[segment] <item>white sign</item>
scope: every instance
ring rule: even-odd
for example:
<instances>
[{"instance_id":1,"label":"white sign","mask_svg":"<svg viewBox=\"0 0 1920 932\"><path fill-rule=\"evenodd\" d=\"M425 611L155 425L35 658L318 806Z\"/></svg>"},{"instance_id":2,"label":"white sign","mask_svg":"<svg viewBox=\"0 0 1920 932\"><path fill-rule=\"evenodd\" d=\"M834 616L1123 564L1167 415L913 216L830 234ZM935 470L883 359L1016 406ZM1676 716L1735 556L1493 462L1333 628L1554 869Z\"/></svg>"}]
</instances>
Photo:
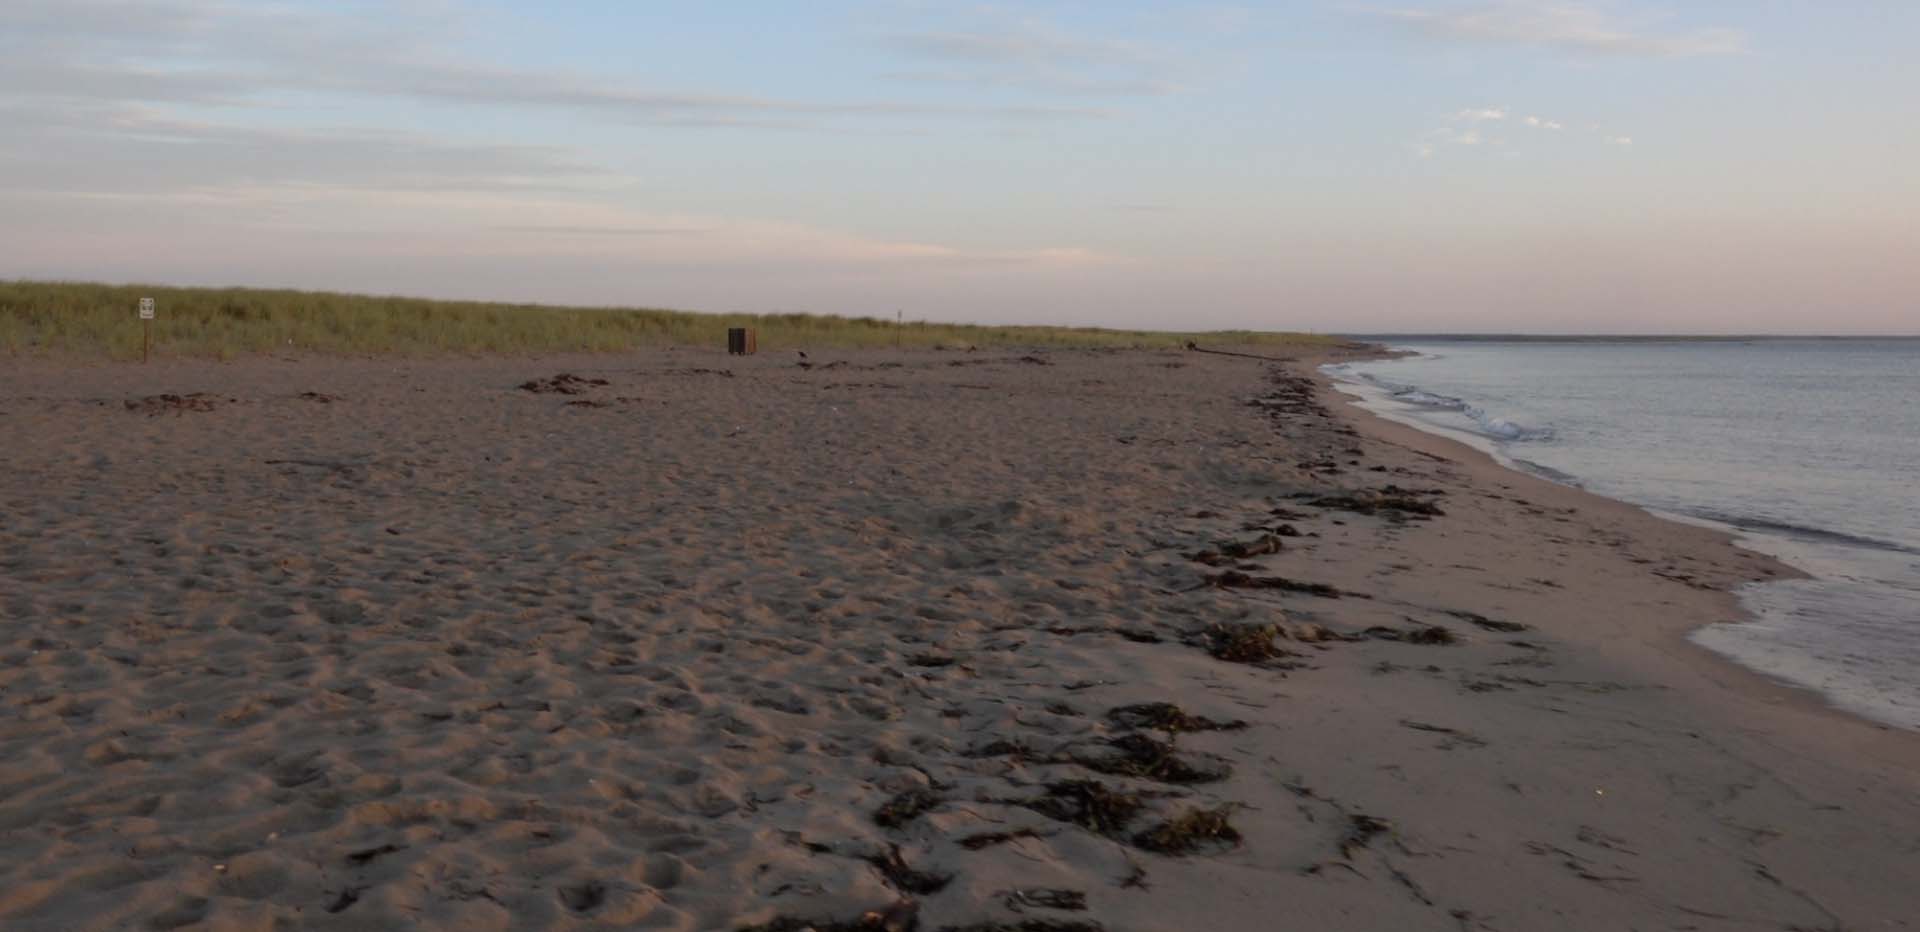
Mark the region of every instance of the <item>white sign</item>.
<instances>
[{"instance_id":1,"label":"white sign","mask_svg":"<svg viewBox=\"0 0 1920 932\"><path fill-rule=\"evenodd\" d=\"M143 320L152 320L155 316L155 304L153 298L141 298L139 302L139 318Z\"/></svg>"}]
</instances>

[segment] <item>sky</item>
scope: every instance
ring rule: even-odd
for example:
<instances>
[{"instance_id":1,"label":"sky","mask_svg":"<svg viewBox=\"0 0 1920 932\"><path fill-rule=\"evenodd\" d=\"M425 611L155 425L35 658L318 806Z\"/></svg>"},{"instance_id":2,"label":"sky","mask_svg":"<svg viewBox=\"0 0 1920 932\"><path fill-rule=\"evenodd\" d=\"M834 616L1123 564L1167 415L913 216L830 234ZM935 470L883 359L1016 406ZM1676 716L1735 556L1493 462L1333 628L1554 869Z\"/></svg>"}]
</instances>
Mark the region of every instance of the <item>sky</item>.
<instances>
[{"instance_id":1,"label":"sky","mask_svg":"<svg viewBox=\"0 0 1920 932\"><path fill-rule=\"evenodd\" d=\"M0 278L265 286L551 303L1174 329L1256 328L1352 332L1920 333L1920 2L1893 0L1316 0L1239 5L1118 1L985 4L871 0L780 3L212 0L0 0Z\"/></svg>"}]
</instances>

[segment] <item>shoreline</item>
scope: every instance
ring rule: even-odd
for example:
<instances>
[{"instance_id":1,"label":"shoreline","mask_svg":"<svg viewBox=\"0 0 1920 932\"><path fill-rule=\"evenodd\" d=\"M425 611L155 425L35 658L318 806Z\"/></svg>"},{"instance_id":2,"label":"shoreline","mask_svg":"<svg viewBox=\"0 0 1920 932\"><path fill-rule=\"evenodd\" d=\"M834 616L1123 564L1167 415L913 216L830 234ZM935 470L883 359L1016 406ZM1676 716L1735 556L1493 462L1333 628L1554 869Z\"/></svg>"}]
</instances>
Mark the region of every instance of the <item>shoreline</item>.
<instances>
[{"instance_id":1,"label":"shoreline","mask_svg":"<svg viewBox=\"0 0 1920 932\"><path fill-rule=\"evenodd\" d=\"M1732 577L1737 587L1817 577L1778 556L1739 544L1739 530L1721 523L1668 514L1635 503L1609 497L1501 462L1499 457L1468 442L1367 409L1356 396L1341 390L1338 380L1321 371L1317 363L1310 368L1324 390L1343 398L1344 409L1361 413L1365 420L1397 430L1361 431L1392 440L1401 429L1443 444L1464 464L1470 461L1594 504L1604 503L1608 508L1628 509L1648 519L1709 534L1710 545L1733 553L1742 566ZM1724 620L1685 625L1671 631L1673 645L1702 663L1705 678L1719 683L1724 676L1733 680L1730 690L1757 704L1768 706L1790 705L1804 712L1909 737L1915 761L1920 761L1920 734L1849 710L1830 701L1818 690L1747 666L1736 659L1692 640L1692 634ZM1757 620L1734 588L1726 588L1722 600L1728 613L1747 621Z\"/></svg>"},{"instance_id":2,"label":"shoreline","mask_svg":"<svg viewBox=\"0 0 1920 932\"><path fill-rule=\"evenodd\" d=\"M1561 480L1550 470L1505 454L1496 443L1477 435L1428 424L1373 407L1385 400L1365 393L1354 382L1315 368L1316 375L1322 378L1325 389L1341 397L1347 406L1375 419L1447 441L1469 455L1481 457L1505 471L1636 509L1657 520L1704 529L1722 536L1726 546L1764 558L1774 572L1757 574L1728 590L1740 620L1703 623L1685 632L1685 642L1716 660L1773 686L1786 688L1835 713L1878 728L1887 728L1907 734L1920 734L1920 726L1909 727L1845 705L1816 686L1748 664L1734 654L1706 646L1696 636L1714 627L1763 622L1763 618L1749 602L1746 591L1772 584L1824 578L1756 538L1754 532L1730 522L1670 512L1590 491L1574 475ZM1383 347L1375 359L1396 359L1402 352Z\"/></svg>"},{"instance_id":3,"label":"shoreline","mask_svg":"<svg viewBox=\"0 0 1920 932\"><path fill-rule=\"evenodd\" d=\"M1778 687L1686 640L1684 631L1737 610L1730 585L1775 567L1716 533L1507 469L1476 450L1346 406L1308 352L1282 362L1169 351L831 351L738 358L687 350L511 359L239 361L89 369L84 382L53 363L0 371L0 422L23 444L0 492L0 789L0 922L29 931L204 923L218 927L666 928L1004 931L1040 919L1084 929L1259 928L1282 913L1313 929L1912 927L1920 896L1900 879L1920 812L1920 743Z\"/></svg>"}]
</instances>

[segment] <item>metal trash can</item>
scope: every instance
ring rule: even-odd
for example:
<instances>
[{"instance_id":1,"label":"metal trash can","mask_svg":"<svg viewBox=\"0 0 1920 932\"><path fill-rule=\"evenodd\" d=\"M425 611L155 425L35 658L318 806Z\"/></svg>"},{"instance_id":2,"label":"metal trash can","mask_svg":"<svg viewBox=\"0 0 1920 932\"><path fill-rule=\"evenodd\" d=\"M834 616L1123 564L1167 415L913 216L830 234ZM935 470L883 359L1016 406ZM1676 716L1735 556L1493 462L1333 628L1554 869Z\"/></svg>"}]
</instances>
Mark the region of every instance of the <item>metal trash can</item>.
<instances>
[{"instance_id":1,"label":"metal trash can","mask_svg":"<svg viewBox=\"0 0 1920 932\"><path fill-rule=\"evenodd\" d=\"M733 355L751 355L757 352L756 332L750 328L728 328L728 354Z\"/></svg>"}]
</instances>

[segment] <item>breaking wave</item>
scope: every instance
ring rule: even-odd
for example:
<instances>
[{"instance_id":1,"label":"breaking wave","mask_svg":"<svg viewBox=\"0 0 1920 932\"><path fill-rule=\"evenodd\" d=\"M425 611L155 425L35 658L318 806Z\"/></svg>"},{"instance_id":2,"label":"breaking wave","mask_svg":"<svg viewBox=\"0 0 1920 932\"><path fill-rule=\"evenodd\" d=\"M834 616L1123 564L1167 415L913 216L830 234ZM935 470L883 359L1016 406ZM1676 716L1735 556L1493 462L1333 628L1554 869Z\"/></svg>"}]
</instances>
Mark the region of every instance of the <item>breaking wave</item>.
<instances>
[{"instance_id":1,"label":"breaking wave","mask_svg":"<svg viewBox=\"0 0 1920 932\"><path fill-rule=\"evenodd\" d=\"M1493 439L1508 442L1535 442L1552 440L1556 436L1552 428L1527 425L1491 413L1460 398L1427 391L1416 386L1388 381L1366 373L1356 373L1348 370L1340 374L1367 382L1387 392L1392 400L1412 406L1438 411L1457 412L1473 422L1476 432Z\"/></svg>"}]
</instances>

